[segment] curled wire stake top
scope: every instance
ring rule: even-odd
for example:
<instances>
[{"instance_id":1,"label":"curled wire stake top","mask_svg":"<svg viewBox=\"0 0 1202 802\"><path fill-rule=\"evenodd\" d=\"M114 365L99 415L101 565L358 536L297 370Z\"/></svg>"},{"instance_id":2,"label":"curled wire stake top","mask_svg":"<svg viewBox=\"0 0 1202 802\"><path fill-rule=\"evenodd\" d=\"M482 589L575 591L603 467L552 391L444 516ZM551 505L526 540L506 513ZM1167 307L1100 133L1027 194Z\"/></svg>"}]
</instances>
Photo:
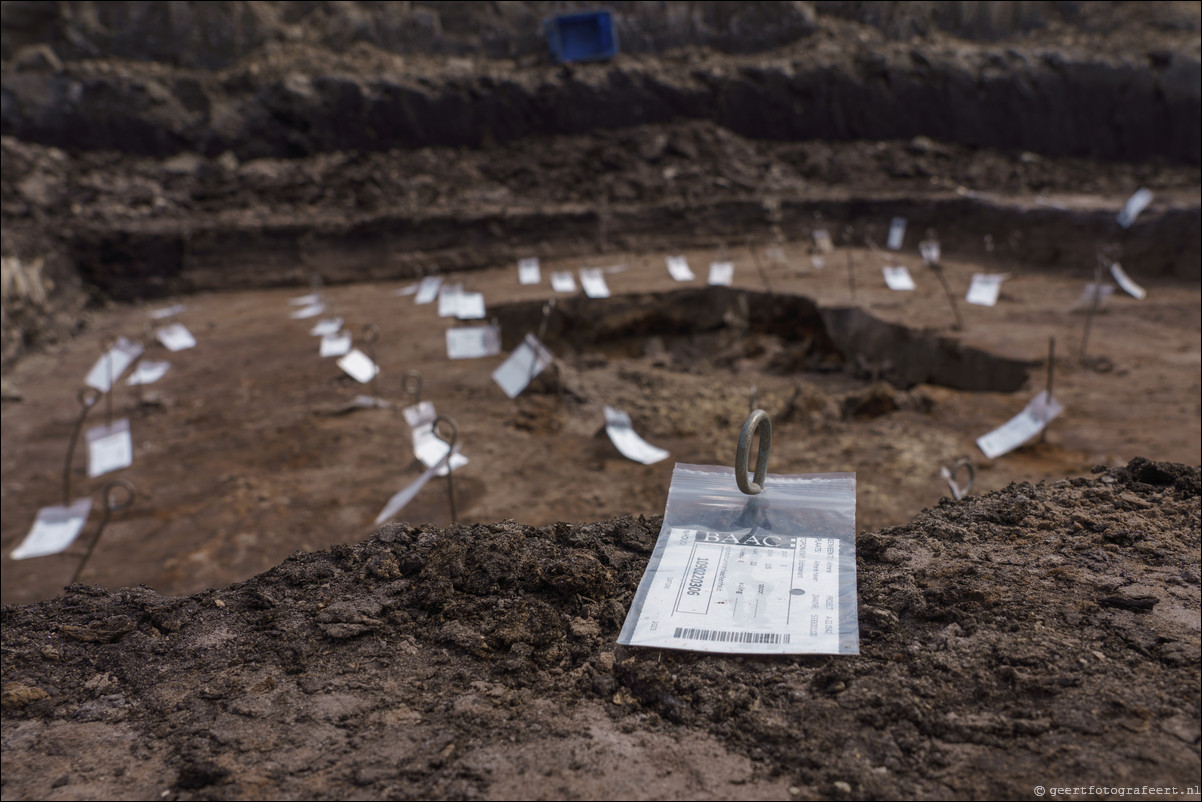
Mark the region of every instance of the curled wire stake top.
<instances>
[{"instance_id":1,"label":"curled wire stake top","mask_svg":"<svg viewBox=\"0 0 1202 802\"><path fill-rule=\"evenodd\" d=\"M132 483L124 479L118 479L110 482L104 487L104 501L106 510L110 512L117 512L131 506L136 496L136 490ZM114 493L118 490L126 491L124 500L118 501Z\"/></svg>"},{"instance_id":2,"label":"curled wire stake top","mask_svg":"<svg viewBox=\"0 0 1202 802\"><path fill-rule=\"evenodd\" d=\"M772 434L771 423L767 413L760 408L750 413L744 424L740 435L736 452L735 465L736 482L741 492L750 495L755 495L763 492ZM759 448L753 482L748 481L748 462L751 440L757 429L759 430Z\"/></svg>"},{"instance_id":3,"label":"curled wire stake top","mask_svg":"<svg viewBox=\"0 0 1202 802\"><path fill-rule=\"evenodd\" d=\"M942 467L940 472L947 482L955 500L959 501L965 497L971 489L975 481L975 467L970 459L966 457L962 457L953 464L951 468ZM968 470L968 482L962 487L956 482L955 477L963 467Z\"/></svg>"},{"instance_id":4,"label":"curled wire stake top","mask_svg":"<svg viewBox=\"0 0 1202 802\"><path fill-rule=\"evenodd\" d=\"M100 391L92 387L81 389L77 396L81 407L86 411L97 404L103 394Z\"/></svg>"},{"instance_id":5,"label":"curled wire stake top","mask_svg":"<svg viewBox=\"0 0 1202 802\"><path fill-rule=\"evenodd\" d=\"M402 378L402 391L411 395L415 405L420 403L423 381L422 374L416 370L410 370L405 372Z\"/></svg>"},{"instance_id":6,"label":"curled wire stake top","mask_svg":"<svg viewBox=\"0 0 1202 802\"><path fill-rule=\"evenodd\" d=\"M453 448L457 441L457 425L453 418L444 414L440 414L434 421L432 430L435 436ZM445 424L450 434L446 437L440 430L440 424Z\"/></svg>"},{"instance_id":7,"label":"curled wire stake top","mask_svg":"<svg viewBox=\"0 0 1202 802\"><path fill-rule=\"evenodd\" d=\"M374 323L369 323L364 326L362 335L365 343L373 344L377 342L380 335L380 331L378 325Z\"/></svg>"}]
</instances>

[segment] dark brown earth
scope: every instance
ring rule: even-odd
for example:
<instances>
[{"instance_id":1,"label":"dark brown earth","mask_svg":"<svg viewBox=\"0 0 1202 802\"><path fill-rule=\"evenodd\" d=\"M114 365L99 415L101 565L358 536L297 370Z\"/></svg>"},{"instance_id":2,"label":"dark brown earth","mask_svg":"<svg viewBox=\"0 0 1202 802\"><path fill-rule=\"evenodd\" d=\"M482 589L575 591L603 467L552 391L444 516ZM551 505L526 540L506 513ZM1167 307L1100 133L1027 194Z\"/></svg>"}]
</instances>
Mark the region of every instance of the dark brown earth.
<instances>
[{"instance_id":1,"label":"dark brown earth","mask_svg":"<svg viewBox=\"0 0 1202 802\"><path fill-rule=\"evenodd\" d=\"M742 658L614 647L617 634L658 532L660 517L530 527L513 522L452 526L389 524L363 543L296 555L249 581L187 597L164 597L143 586L111 593L77 584L52 601L3 608L4 796L11 799L131 798L210 799L261 798L1030 798L1036 785L1194 786L1199 775L1199 470L1136 459L1123 468L1049 484L1015 484L995 493L926 509L909 524L859 536L857 549L862 655L855 657Z\"/></svg>"},{"instance_id":2,"label":"dark brown earth","mask_svg":"<svg viewBox=\"0 0 1202 802\"><path fill-rule=\"evenodd\" d=\"M1032 798L1035 786L1174 786L1199 799L1199 453L1202 448L1201 8L1198 3L613 3L624 52L611 62L549 65L538 21L574 3L3 3L0 205L3 292L0 480L4 799L159 798ZM773 419L772 473L857 472L860 657L731 658L617 648L616 636L655 540L674 462L729 465L751 393ZM65 588L99 522L63 555L14 562L9 555L42 507L60 501L62 464L82 379L107 336L147 337L149 310L179 301L198 348L174 354L150 345L173 369L141 396L122 385L112 408L133 421L134 466L88 481L76 454L73 486L96 501L114 476L136 485L136 503L114 517L77 585ZM425 375L425 397L456 418L470 464L455 474L459 525L450 526L444 481L433 481L390 525L370 524L388 497L419 474L399 406L403 373ZM286 304L316 278L354 333L379 325L380 392L393 409L347 411L360 386L341 375ZM391 292L431 271L481 292L504 337L499 357L446 360L443 318ZM539 327L549 271L615 266L607 302L560 295L545 335L557 364L512 402L488 376L525 333ZM1067 408L1045 439L985 461L973 441L1015 414L1046 382L1048 338L1056 337L1055 395ZM996 308L965 306L960 330L916 242L930 230L942 241L945 279L960 299L975 272L1009 272ZM1150 292L1109 300L1084 343L1085 317L1070 312L1102 249ZM622 458L602 432L602 405L627 409L638 432L672 457L649 467ZM888 261L909 266L919 289L899 294L884 288L876 252L894 215L910 220L905 248ZM978 466L974 496L952 503L938 469L967 454ZM1139 186L1156 197L1130 231L1117 230L1114 213ZM698 280L677 285L663 267L667 254L686 253ZM712 260L736 264L732 289L703 287ZM516 259L540 256L544 284L518 285ZM814 230L828 229L837 248L815 269Z\"/></svg>"}]
</instances>

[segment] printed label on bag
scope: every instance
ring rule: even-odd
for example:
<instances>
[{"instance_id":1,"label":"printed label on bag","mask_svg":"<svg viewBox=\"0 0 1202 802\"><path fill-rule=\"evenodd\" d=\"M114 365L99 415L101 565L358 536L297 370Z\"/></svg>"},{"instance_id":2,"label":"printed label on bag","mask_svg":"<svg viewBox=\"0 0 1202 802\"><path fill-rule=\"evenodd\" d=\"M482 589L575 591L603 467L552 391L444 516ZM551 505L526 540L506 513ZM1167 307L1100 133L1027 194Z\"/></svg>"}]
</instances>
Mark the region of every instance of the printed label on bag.
<instances>
[{"instance_id":1,"label":"printed label on bag","mask_svg":"<svg viewBox=\"0 0 1202 802\"><path fill-rule=\"evenodd\" d=\"M673 528L653 576L629 645L730 653L839 653L839 539L743 532L719 532L701 529Z\"/></svg>"}]
</instances>

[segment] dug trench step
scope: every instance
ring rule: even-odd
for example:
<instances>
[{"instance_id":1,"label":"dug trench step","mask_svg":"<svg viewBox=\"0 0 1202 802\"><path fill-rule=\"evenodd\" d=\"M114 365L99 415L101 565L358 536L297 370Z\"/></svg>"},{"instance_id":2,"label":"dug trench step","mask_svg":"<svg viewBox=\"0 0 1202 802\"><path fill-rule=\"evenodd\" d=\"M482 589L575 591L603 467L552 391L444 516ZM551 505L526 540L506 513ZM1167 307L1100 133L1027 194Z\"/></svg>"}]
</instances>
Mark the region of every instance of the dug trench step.
<instances>
[{"instance_id":1,"label":"dug trench step","mask_svg":"<svg viewBox=\"0 0 1202 802\"><path fill-rule=\"evenodd\" d=\"M876 140L927 136L941 141L1065 156L1196 165L1202 162L1198 57L1183 45L1159 53L1049 50L1029 45L979 46L953 42L914 45L866 40L807 40L769 55L724 56L698 51L673 59L621 57L611 62L557 68L495 63L476 73L390 61L394 55L378 51L378 60L331 57L317 77L300 53L285 69L250 58L225 72L163 69L161 65L71 63L58 70L12 71L5 76L0 130L6 135L58 147L166 156L185 151L214 155L231 150L239 159L292 158L321 152L445 146L460 147L688 119L706 119L750 138L774 140Z\"/></svg>"},{"instance_id":2,"label":"dug trench step","mask_svg":"<svg viewBox=\"0 0 1202 802\"><path fill-rule=\"evenodd\" d=\"M609 350L630 357L640 357L647 341L688 343L715 334L767 334L805 350L790 366L789 372L875 365L877 375L904 389L926 382L964 391L1015 392L1022 388L1036 362L1001 357L932 333L882 321L859 308L821 308L806 297L719 287L704 287L594 299L579 297L561 299L546 326L546 340L554 349L568 349L578 354ZM497 305L489 310L501 325L503 349L512 350L527 332L538 329L543 314L541 300Z\"/></svg>"},{"instance_id":3,"label":"dug trench step","mask_svg":"<svg viewBox=\"0 0 1202 802\"><path fill-rule=\"evenodd\" d=\"M114 228L85 227L76 233L70 247L84 282L113 299L128 300L215 289L246 289L305 284L316 268L328 284L411 278L433 265L445 271L478 269L511 263L535 246L542 259L595 255L601 211L577 205L520 209L498 206L477 211L296 220L183 222L159 221ZM786 232L795 240L806 236L819 216L828 229L852 225L857 242L868 233L879 235L892 216L906 216L913 231L937 228L946 257L964 254L980 261L985 236L999 243L994 257L1022 269L1091 271L1098 244L1116 235L1114 216L1123 201L1060 209L1007 199L941 193L923 197L871 197L782 201L778 206L754 197L707 204L616 205L605 212L609 244L626 251L708 247ZM1175 202L1146 211L1126 234L1124 263L1139 265L1140 276L1196 279L1202 276L1201 215L1198 203Z\"/></svg>"}]
</instances>

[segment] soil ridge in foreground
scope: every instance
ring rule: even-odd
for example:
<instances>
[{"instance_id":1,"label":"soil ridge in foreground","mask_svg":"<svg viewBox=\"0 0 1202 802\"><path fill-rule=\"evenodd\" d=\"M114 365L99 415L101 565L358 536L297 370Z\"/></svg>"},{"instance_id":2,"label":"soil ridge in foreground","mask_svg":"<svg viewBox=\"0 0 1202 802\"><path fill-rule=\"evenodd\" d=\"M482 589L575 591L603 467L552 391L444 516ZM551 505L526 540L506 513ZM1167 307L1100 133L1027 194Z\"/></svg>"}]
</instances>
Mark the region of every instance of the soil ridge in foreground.
<instances>
[{"instance_id":1,"label":"soil ridge in foreground","mask_svg":"<svg viewBox=\"0 0 1202 802\"><path fill-rule=\"evenodd\" d=\"M1199 776L1199 468L1134 459L1125 467L1049 484L1015 484L985 496L943 501L904 525L859 535L857 550L862 655L854 657L728 657L616 647L615 640L658 534L661 519L621 517L595 523L529 527L510 521L449 527L387 524L363 543L296 555L252 580L186 597L164 597L143 586L113 592L74 584L52 601L2 608L4 798L556 798L568 796L662 798L1026 797L1036 785L1189 786Z\"/></svg>"}]
</instances>

